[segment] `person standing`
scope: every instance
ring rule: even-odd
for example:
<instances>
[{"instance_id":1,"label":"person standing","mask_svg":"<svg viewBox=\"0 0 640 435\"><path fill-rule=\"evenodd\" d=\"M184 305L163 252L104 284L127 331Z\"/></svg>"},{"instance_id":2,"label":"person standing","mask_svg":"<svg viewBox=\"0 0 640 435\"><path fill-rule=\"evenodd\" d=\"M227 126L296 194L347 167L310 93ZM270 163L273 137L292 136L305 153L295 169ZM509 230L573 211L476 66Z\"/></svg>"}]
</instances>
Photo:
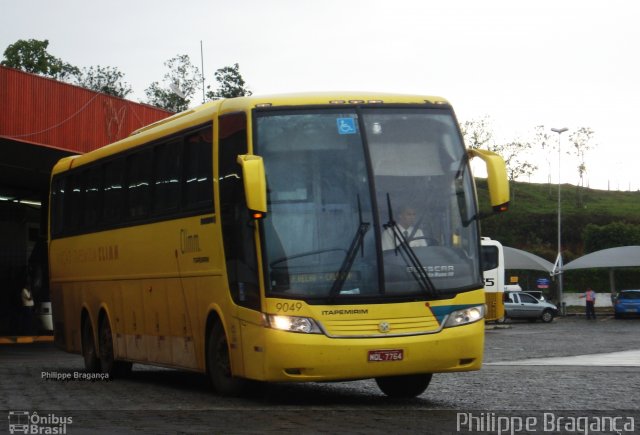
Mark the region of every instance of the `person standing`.
<instances>
[{"instance_id":1,"label":"person standing","mask_svg":"<svg viewBox=\"0 0 640 435\"><path fill-rule=\"evenodd\" d=\"M579 295L579 298L585 298L586 304L586 316L587 320L592 319L596 320L595 306L596 296L596 292L590 288L588 288L584 294Z\"/></svg>"}]
</instances>

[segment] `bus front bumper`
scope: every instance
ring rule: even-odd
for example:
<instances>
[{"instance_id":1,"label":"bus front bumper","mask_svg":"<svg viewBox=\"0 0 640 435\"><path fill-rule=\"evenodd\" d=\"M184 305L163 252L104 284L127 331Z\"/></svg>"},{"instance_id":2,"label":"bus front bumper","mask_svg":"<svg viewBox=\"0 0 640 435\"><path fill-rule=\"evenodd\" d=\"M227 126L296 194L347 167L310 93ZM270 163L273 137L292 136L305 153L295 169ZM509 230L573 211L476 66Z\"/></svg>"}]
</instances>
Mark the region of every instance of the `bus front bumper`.
<instances>
[{"instance_id":1,"label":"bus front bumper","mask_svg":"<svg viewBox=\"0 0 640 435\"><path fill-rule=\"evenodd\" d=\"M331 338L324 335L294 333L265 328L264 364L263 381L326 381L351 380L412 374L479 370L482 364L484 340L484 321L479 321L468 325L442 329L437 333L409 336L364 338Z\"/></svg>"}]
</instances>

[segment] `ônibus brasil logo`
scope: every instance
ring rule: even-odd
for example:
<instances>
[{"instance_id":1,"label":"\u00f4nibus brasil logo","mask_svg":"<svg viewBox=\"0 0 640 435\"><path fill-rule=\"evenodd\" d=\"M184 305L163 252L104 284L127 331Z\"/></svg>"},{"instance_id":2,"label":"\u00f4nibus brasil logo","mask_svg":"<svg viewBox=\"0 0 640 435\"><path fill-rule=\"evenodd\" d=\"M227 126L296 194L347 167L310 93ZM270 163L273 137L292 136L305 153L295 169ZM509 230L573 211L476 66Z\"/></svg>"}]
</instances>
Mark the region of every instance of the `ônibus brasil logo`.
<instances>
[{"instance_id":1,"label":"\u00f4nibus brasil logo","mask_svg":"<svg viewBox=\"0 0 640 435\"><path fill-rule=\"evenodd\" d=\"M40 415L36 412L22 411L9 411L8 419L9 423L9 434L21 433L28 434L67 434L67 427L73 423L73 417L67 416L61 416L51 413L44 415Z\"/></svg>"}]
</instances>

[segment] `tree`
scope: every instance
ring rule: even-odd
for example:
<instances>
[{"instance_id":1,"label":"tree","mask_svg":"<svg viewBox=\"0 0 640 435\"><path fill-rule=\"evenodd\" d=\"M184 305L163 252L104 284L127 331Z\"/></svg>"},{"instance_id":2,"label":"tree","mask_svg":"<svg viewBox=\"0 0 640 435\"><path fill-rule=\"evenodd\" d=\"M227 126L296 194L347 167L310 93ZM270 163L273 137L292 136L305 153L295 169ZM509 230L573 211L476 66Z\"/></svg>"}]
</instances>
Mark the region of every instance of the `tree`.
<instances>
[{"instance_id":1,"label":"tree","mask_svg":"<svg viewBox=\"0 0 640 435\"><path fill-rule=\"evenodd\" d=\"M545 159L547 163L548 171L548 175L549 197L552 194L551 189L551 159L554 152L557 152L557 147L554 143L552 139L548 129L543 125L539 125L534 128L534 137L532 146L537 149L542 149L544 154Z\"/></svg>"},{"instance_id":2,"label":"tree","mask_svg":"<svg viewBox=\"0 0 640 435\"><path fill-rule=\"evenodd\" d=\"M581 127L569 136L569 140L573 146L572 152L570 153L577 157L579 161L578 167L578 171L580 182L580 186L584 187L584 176L586 172L585 154L594 147L590 142L595 132L591 128L585 127Z\"/></svg>"},{"instance_id":3,"label":"tree","mask_svg":"<svg viewBox=\"0 0 640 435\"><path fill-rule=\"evenodd\" d=\"M590 142L595 132L591 128L585 127L581 127L569 136L569 140L573 146L573 147L570 153L577 157L579 162L577 167L579 176L579 183L577 187L578 191L577 200L577 205L582 208L583 202L582 188L584 188L584 177L586 170L585 154L594 147Z\"/></svg>"},{"instance_id":4,"label":"tree","mask_svg":"<svg viewBox=\"0 0 640 435\"><path fill-rule=\"evenodd\" d=\"M245 87L245 82L239 71L239 64L236 63L232 66L227 66L216 70L214 76L219 85L218 89L215 91L209 91L206 95L209 100L214 100L222 98L231 98L243 96L249 96L253 93Z\"/></svg>"},{"instance_id":5,"label":"tree","mask_svg":"<svg viewBox=\"0 0 640 435\"><path fill-rule=\"evenodd\" d=\"M494 145L490 150L497 153L504 159L507 170L509 181L514 181L522 176L529 176L539 168L537 166L529 162L525 154L532 148L532 144L529 142L518 140L514 140L506 143Z\"/></svg>"},{"instance_id":6,"label":"tree","mask_svg":"<svg viewBox=\"0 0 640 435\"><path fill-rule=\"evenodd\" d=\"M468 148L475 149L482 148L491 149L493 138L493 132L490 119L487 115L482 118L463 122L460 126L463 138L464 141Z\"/></svg>"},{"instance_id":7,"label":"tree","mask_svg":"<svg viewBox=\"0 0 640 435\"><path fill-rule=\"evenodd\" d=\"M164 76L163 80L164 86L160 86L159 82L154 82L144 91L148 99L148 103L174 112L180 112L188 109L192 98L202 80L201 74L198 68L192 64L188 55L178 55L163 64L170 70Z\"/></svg>"},{"instance_id":8,"label":"tree","mask_svg":"<svg viewBox=\"0 0 640 435\"><path fill-rule=\"evenodd\" d=\"M82 87L117 97L124 98L133 91L129 83L123 82L124 74L114 67L103 67L99 65L94 67L84 68L75 77L75 83Z\"/></svg>"},{"instance_id":9,"label":"tree","mask_svg":"<svg viewBox=\"0 0 640 435\"><path fill-rule=\"evenodd\" d=\"M75 75L79 73L79 69L72 65L64 62L60 59L48 53L47 50L49 43L48 39L41 41L36 39L24 40L21 39L10 45L4 50L4 59L1 63L2 65L20 70L53 78L59 80L67 81Z\"/></svg>"},{"instance_id":10,"label":"tree","mask_svg":"<svg viewBox=\"0 0 640 435\"><path fill-rule=\"evenodd\" d=\"M531 175L537 168L537 166L529 162L524 154L533 147L531 143L518 140L502 143L495 143L490 119L487 115L479 119L464 122L460 126L464 141L469 148L474 149L482 148L497 153L504 159L507 170L509 181L514 181L524 175ZM512 187L512 201L514 192Z\"/></svg>"}]
</instances>

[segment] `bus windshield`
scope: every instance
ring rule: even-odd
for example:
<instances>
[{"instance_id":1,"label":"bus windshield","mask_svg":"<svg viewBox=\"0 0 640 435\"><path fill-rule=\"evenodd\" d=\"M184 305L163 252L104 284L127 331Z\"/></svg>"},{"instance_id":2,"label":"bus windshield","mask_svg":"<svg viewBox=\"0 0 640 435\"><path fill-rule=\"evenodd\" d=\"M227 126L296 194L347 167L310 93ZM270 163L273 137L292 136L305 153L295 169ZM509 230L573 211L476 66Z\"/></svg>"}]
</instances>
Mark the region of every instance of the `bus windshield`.
<instances>
[{"instance_id":1,"label":"bus windshield","mask_svg":"<svg viewBox=\"0 0 640 435\"><path fill-rule=\"evenodd\" d=\"M268 214L261 224L267 296L303 299L311 303L339 302L352 303L354 299L436 299L482 286L478 255L475 193L466 155L451 110L447 108L413 108L402 107L348 108L306 110L260 110L256 115L255 152L264 158L268 189Z\"/></svg>"}]
</instances>

